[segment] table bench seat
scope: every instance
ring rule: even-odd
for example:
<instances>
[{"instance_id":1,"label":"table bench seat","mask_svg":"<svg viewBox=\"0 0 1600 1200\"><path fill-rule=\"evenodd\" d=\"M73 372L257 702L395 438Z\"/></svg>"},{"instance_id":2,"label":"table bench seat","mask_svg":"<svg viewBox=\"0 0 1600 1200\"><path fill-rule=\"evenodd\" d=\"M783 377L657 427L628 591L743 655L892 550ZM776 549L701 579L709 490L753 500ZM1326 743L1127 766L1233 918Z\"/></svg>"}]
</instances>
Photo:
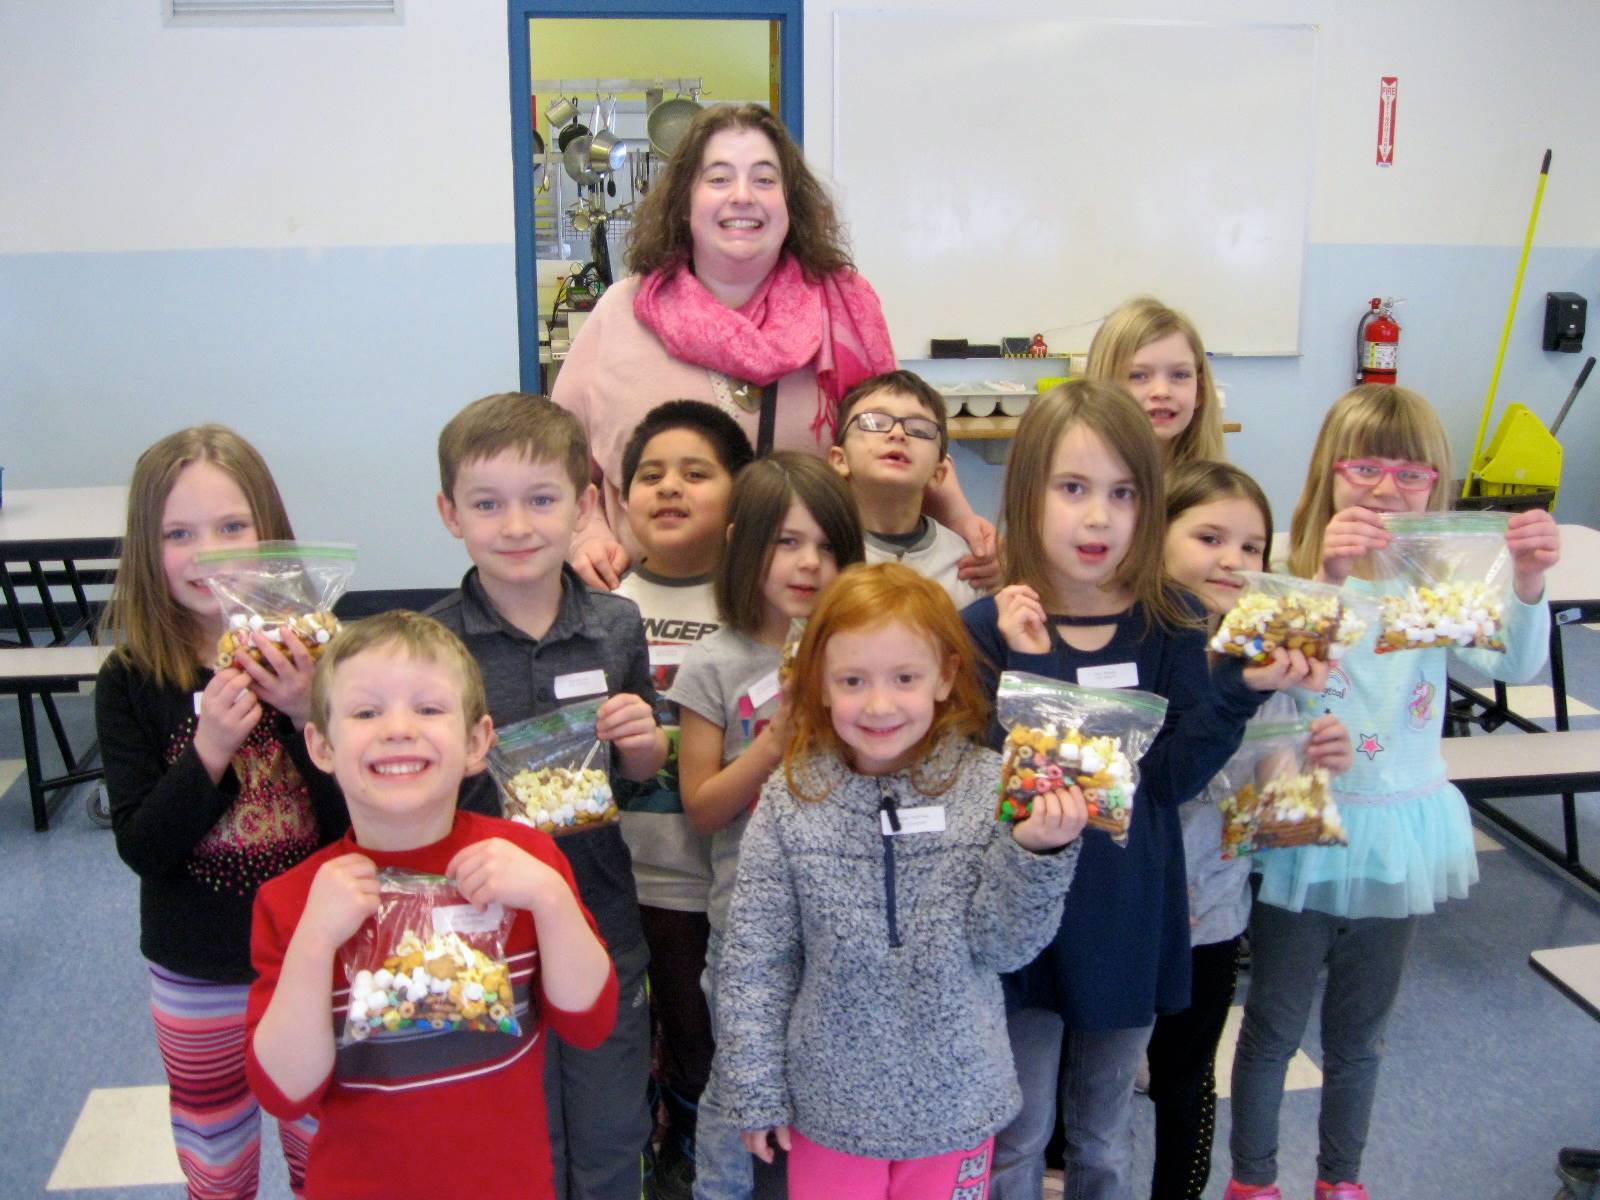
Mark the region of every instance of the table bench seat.
<instances>
[{"instance_id":1,"label":"table bench seat","mask_svg":"<svg viewBox=\"0 0 1600 1200\"><path fill-rule=\"evenodd\" d=\"M1447 738L1441 743L1448 775L1469 799L1504 798L1600 790L1600 729L1549 733Z\"/></svg>"},{"instance_id":2,"label":"table bench seat","mask_svg":"<svg viewBox=\"0 0 1600 1200\"><path fill-rule=\"evenodd\" d=\"M1575 803L1576 793L1600 791L1600 730L1567 731L1445 738L1441 744L1449 777L1460 789L1475 812L1517 837L1521 842L1590 887L1600 890L1600 878L1584 866L1580 858ZM1561 809L1565 846L1561 850L1487 800L1559 794L1562 799Z\"/></svg>"},{"instance_id":3,"label":"table bench seat","mask_svg":"<svg viewBox=\"0 0 1600 1200\"><path fill-rule=\"evenodd\" d=\"M50 809L46 795L100 778L103 772L83 766L93 749L81 756L74 755L49 696L77 690L82 683L94 680L112 647L96 645L60 645L0 649L0 694L17 695L29 790L35 829L42 832L48 828ZM41 697L66 769L63 774L49 778L44 775L34 710L34 697Z\"/></svg>"}]
</instances>

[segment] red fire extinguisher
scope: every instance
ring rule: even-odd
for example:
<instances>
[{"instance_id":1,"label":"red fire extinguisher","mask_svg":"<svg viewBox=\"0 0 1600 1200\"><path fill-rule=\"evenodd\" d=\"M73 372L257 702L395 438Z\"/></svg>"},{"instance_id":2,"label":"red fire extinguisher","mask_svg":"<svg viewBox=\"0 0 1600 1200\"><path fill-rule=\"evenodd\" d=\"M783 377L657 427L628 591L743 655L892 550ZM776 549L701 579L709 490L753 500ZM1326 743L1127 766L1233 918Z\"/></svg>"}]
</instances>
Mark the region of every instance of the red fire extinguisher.
<instances>
[{"instance_id":1,"label":"red fire extinguisher","mask_svg":"<svg viewBox=\"0 0 1600 1200\"><path fill-rule=\"evenodd\" d=\"M1401 328L1393 316L1393 309L1400 301L1375 297L1370 300L1370 310L1363 314L1358 324L1356 383L1395 383L1397 379L1397 358Z\"/></svg>"}]
</instances>

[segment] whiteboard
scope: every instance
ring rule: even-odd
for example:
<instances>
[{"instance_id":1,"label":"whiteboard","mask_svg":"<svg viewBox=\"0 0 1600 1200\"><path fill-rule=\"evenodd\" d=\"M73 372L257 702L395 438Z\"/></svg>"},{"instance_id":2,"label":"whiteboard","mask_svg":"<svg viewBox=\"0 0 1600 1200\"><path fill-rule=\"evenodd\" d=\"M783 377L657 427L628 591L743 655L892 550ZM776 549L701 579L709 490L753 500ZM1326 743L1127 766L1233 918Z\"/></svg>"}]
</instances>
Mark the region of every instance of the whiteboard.
<instances>
[{"instance_id":1,"label":"whiteboard","mask_svg":"<svg viewBox=\"0 0 1600 1200\"><path fill-rule=\"evenodd\" d=\"M1009 16L996 4L982 15L912 10L835 12L833 174L857 266L879 292L899 356L925 357L931 337L966 337L975 343L1042 332L1055 350L1084 350L1098 320L1130 295L1150 293L1194 318L1209 351L1244 355L1297 354L1313 159L1315 31L1311 26L1095 21Z\"/></svg>"}]
</instances>

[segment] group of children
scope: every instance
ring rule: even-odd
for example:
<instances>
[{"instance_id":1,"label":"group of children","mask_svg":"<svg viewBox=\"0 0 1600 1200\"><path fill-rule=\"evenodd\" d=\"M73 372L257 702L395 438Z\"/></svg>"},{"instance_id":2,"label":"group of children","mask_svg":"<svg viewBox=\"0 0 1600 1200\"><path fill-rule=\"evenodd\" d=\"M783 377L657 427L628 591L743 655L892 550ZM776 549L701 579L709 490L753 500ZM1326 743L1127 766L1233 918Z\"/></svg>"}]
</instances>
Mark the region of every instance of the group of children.
<instances>
[{"instance_id":1,"label":"group of children","mask_svg":"<svg viewBox=\"0 0 1600 1200\"><path fill-rule=\"evenodd\" d=\"M441 433L439 514L473 566L429 616L395 612L348 625L316 660L297 639L253 634L254 652L213 668L226 620L197 554L293 536L269 469L243 438L216 425L181 431L147 449L134 470L123 559L106 620L118 643L94 693L118 850L141 879L141 935L180 1158L193 1196L254 1195L261 1105L278 1118L295 1192L311 1196L518 1194L635 1200L645 1156L653 1195L755 1196L1036 1199L1050 1133L1061 1123L1068 1197L1130 1198L1134 1079L1146 1057L1157 1117L1154 1197L1199 1197L1211 1168L1215 1057L1248 924L1253 971L1234 1071L1229 1200L1277 1196L1277 1108L1324 964L1324 1090L1316 1200L1355 1200L1382 1041L1418 916L1476 880L1469 820L1440 760L1446 650L1377 657L1370 638L1334 666L1282 649L1262 666L1206 655L1209 630L1268 559L1273 520L1261 488L1222 458L1218 404L1197 333L1178 313L1140 299L1105 322L1082 379L1038 397L1021 421L1003 484L1003 587L986 597L961 578L962 542L922 513L922 496L948 466L943 399L906 371L872 378L839 403L827 456L782 451L758 459L730 414L693 400L662 404L634 431L623 455L622 497L641 559L612 594L587 588L565 560L597 504L582 427L547 400L510 392L470 403ZM396 871L446 877L476 913L510 912L500 1031L349 1039L338 1033L367 1000L341 964L341 950L372 920ZM1372 385L1341 396L1324 420L1293 526L1293 572L1360 589L1363 555L1388 541L1382 514L1444 508L1449 451L1436 414L1414 392ZM1144 755L1126 845L1092 829L1079 787L1043 793L1019 823L995 820L1000 738L993 703L1002 670L1161 695L1166 721ZM1333 773L1350 845L1272 850L1250 860L1224 861L1214 778L1258 715L1279 707L1314 715L1306 756ZM594 735L607 744L621 817L553 838L509 820L485 765L497 728L600 694ZM1522 513L1507 528L1515 588L1504 653L1477 664L1508 680L1539 669L1548 617L1541 590L1559 547L1549 514ZM415 996L449 986L412 966Z\"/></svg>"}]
</instances>

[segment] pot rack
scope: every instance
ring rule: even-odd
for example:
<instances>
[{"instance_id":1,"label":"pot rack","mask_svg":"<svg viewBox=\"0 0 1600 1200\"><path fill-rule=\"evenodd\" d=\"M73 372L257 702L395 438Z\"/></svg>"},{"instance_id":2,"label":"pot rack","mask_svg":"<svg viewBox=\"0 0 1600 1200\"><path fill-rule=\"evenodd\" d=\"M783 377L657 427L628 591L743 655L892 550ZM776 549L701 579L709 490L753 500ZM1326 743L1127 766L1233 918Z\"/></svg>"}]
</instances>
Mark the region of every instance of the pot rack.
<instances>
[{"instance_id":1,"label":"pot rack","mask_svg":"<svg viewBox=\"0 0 1600 1200\"><path fill-rule=\"evenodd\" d=\"M666 94L703 94L703 77L572 77L532 79L529 92L534 96L583 95L644 95L646 113L665 98ZM557 155L553 175L553 198L541 214L540 196L535 195L535 229L536 255L541 258L571 257L559 254L564 243L569 249L581 247L588 234L575 228L567 208L567 189L572 186L561 167ZM625 235L629 222L624 218L613 218L609 230L619 237ZM635 143L639 139L624 139Z\"/></svg>"},{"instance_id":2,"label":"pot rack","mask_svg":"<svg viewBox=\"0 0 1600 1200\"><path fill-rule=\"evenodd\" d=\"M532 79L530 89L532 94L558 93L563 95L571 93L643 94L673 92L704 92L702 77L620 78L569 78Z\"/></svg>"}]
</instances>

